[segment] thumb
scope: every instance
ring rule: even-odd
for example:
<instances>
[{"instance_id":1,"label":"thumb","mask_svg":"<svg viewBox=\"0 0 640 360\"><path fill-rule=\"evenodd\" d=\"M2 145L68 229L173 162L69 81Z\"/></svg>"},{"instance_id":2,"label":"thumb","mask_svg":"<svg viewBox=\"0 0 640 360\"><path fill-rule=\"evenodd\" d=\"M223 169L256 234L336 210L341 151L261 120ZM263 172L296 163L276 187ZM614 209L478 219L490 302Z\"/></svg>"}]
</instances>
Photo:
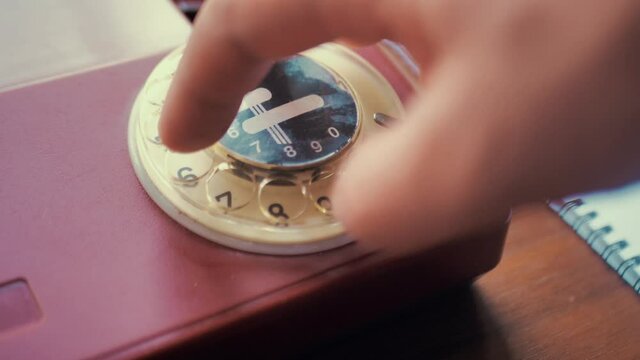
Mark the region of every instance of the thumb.
<instances>
[{"instance_id":1,"label":"thumb","mask_svg":"<svg viewBox=\"0 0 640 360\"><path fill-rule=\"evenodd\" d=\"M380 246L410 250L456 235L462 235L484 224L504 222L508 215L509 198L498 194L493 186L497 174L483 167L494 144L488 144L491 129L478 117L471 117L466 113L470 107L471 95L481 94L481 98L474 100L479 103L492 102L483 93L474 90L478 85L452 62L430 72L430 86L417 95L405 118L388 131L359 145L345 164L334 190L334 202L336 215L345 225L351 235L374 247Z\"/></svg>"}]
</instances>

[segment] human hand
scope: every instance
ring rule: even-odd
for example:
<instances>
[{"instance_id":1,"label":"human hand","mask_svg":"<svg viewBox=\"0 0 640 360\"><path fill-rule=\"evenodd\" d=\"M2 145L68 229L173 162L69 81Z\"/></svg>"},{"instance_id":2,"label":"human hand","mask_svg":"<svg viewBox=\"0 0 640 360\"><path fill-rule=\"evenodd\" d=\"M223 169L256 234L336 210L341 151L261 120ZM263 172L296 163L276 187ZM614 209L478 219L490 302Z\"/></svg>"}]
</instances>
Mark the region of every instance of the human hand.
<instances>
[{"instance_id":1,"label":"human hand","mask_svg":"<svg viewBox=\"0 0 640 360\"><path fill-rule=\"evenodd\" d=\"M362 144L350 157L335 189L334 208L352 235L376 246L389 244L409 250L464 232L502 217L510 206L569 193L620 184L640 177L640 40L640 2L636 0L600 1L505 0L483 1L457 0L329 0L321 1L299 0L208 0L199 14L163 111L160 130L164 144L177 151L190 151L209 146L224 134L245 93L254 88L268 69L272 61L327 41L339 39L357 43L371 43L386 37L405 44L423 68L423 80L405 118L383 134Z\"/></svg>"}]
</instances>

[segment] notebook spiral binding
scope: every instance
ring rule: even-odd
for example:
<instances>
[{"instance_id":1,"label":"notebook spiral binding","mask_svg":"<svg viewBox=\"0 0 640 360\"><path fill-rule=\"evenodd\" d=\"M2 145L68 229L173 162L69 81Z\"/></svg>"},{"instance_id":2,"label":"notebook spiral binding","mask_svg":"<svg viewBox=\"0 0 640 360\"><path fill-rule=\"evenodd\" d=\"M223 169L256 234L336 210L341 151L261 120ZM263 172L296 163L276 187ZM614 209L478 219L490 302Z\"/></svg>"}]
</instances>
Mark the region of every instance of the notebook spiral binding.
<instances>
[{"instance_id":1,"label":"notebook spiral binding","mask_svg":"<svg viewBox=\"0 0 640 360\"><path fill-rule=\"evenodd\" d=\"M574 231L590 245L592 249L634 289L636 293L640 294L640 274L635 271L634 267L640 265L640 254L624 260L618 253L628 246L628 242L622 239L612 242L607 237L613 230L612 226L608 225L596 228L592 227L592 222L598 215L597 211L592 211L585 214L578 214L575 210L585 203L580 199L575 199L562 203L550 202L550 207L554 209L565 222L571 226Z\"/></svg>"}]
</instances>

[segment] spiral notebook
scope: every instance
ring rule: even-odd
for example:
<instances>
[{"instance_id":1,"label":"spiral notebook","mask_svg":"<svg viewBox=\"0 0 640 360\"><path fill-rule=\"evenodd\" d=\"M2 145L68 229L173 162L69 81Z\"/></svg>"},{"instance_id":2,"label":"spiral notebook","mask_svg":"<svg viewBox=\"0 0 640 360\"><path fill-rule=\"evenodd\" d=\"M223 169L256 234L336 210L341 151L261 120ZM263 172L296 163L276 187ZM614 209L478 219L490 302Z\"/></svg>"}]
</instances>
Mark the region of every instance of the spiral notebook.
<instances>
[{"instance_id":1,"label":"spiral notebook","mask_svg":"<svg viewBox=\"0 0 640 360\"><path fill-rule=\"evenodd\" d=\"M640 295L640 182L616 190L577 195L551 202L550 207L557 212L592 249L626 282Z\"/></svg>"}]
</instances>

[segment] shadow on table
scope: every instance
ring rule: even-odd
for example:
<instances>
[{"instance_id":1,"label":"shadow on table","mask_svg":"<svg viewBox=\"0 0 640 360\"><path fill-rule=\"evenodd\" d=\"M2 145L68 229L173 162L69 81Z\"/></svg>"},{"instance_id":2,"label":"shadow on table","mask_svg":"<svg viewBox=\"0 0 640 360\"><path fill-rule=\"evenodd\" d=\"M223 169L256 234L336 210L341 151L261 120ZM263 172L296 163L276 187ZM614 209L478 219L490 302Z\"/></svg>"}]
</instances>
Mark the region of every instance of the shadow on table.
<instances>
[{"instance_id":1,"label":"shadow on table","mask_svg":"<svg viewBox=\"0 0 640 360\"><path fill-rule=\"evenodd\" d=\"M305 359L378 358L403 359L511 359L508 347L497 323L488 306L484 302L478 290L467 285L449 291L389 314L385 317L377 319L346 334L308 347L302 354L297 354L295 358Z\"/></svg>"}]
</instances>

